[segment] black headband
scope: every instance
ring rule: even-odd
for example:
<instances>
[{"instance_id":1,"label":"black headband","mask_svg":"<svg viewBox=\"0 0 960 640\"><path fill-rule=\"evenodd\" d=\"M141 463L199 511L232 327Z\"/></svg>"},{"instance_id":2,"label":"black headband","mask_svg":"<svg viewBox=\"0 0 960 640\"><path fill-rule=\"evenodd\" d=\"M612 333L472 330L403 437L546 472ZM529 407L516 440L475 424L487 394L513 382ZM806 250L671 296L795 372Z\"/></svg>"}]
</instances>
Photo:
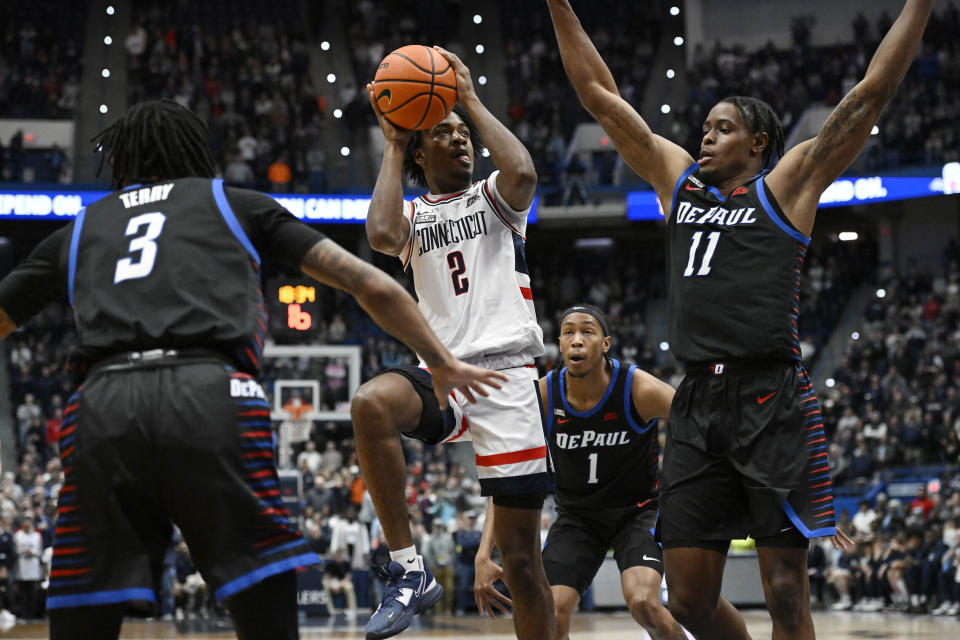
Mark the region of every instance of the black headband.
<instances>
[{"instance_id":1,"label":"black headband","mask_svg":"<svg viewBox=\"0 0 960 640\"><path fill-rule=\"evenodd\" d=\"M597 308L590 305L576 305L570 307L563 311L560 317L560 324L562 325L563 319L567 316L573 313L584 313L595 318L601 327L604 336L610 336L609 325L604 313Z\"/></svg>"}]
</instances>

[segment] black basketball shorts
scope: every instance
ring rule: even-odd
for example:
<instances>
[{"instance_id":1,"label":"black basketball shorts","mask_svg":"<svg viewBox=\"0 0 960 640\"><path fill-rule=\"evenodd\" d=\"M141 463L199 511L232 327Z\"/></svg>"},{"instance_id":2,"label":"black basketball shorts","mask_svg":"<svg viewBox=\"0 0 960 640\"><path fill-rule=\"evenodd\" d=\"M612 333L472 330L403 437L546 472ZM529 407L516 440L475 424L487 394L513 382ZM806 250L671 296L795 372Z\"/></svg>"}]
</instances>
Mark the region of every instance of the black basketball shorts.
<instances>
[{"instance_id":1,"label":"black basketball shorts","mask_svg":"<svg viewBox=\"0 0 960 640\"><path fill-rule=\"evenodd\" d=\"M663 575L663 558L661 548L654 539L653 530L657 516L657 506L631 507L621 508L566 510L560 507L557 519L550 528L542 554L543 566L550 586L564 585L574 589L582 596L598 572L609 549L613 549L616 562L621 573L633 567L646 566Z\"/></svg>"},{"instance_id":2,"label":"black basketball shorts","mask_svg":"<svg viewBox=\"0 0 960 640\"><path fill-rule=\"evenodd\" d=\"M441 410L433 390L431 373L427 370L413 365L402 365L402 366L386 368L377 374L392 373L398 374L410 381L413 388L421 400L422 406L420 421L416 428L412 431L403 433L403 435L421 440L427 444L433 445L444 441L453 434L454 430L458 425L457 417L454 412L454 403L450 402L446 410Z\"/></svg>"},{"instance_id":3,"label":"black basketball shorts","mask_svg":"<svg viewBox=\"0 0 960 640\"><path fill-rule=\"evenodd\" d=\"M195 564L219 601L276 574L321 561L304 541L282 503L273 453L274 444L269 405L259 384L251 377L215 360L169 360L132 369L94 371L67 404L59 445L65 478L59 497L47 606L51 609L102 604L157 602L163 558L171 541L172 523L179 527Z\"/></svg>"},{"instance_id":4,"label":"black basketball shorts","mask_svg":"<svg viewBox=\"0 0 960 640\"><path fill-rule=\"evenodd\" d=\"M707 548L726 548L722 542L752 536L761 546L769 541L770 546L800 546L808 538L835 534L835 522L831 483L827 460L827 443L820 410L809 376L799 363L755 369L722 363L690 367L674 398L668 424L663 464L659 534L664 547L690 546L690 541L713 541ZM784 544L783 535L793 535L800 542Z\"/></svg>"}]
</instances>

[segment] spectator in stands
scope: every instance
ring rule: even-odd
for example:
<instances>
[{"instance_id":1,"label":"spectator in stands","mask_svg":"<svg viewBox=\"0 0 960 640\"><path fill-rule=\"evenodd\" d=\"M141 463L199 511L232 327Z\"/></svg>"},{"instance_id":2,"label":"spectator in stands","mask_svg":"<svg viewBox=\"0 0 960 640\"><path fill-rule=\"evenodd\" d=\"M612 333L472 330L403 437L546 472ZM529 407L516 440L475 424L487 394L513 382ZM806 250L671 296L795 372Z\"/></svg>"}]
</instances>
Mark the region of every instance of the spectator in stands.
<instances>
[{"instance_id":1,"label":"spectator in stands","mask_svg":"<svg viewBox=\"0 0 960 640\"><path fill-rule=\"evenodd\" d=\"M422 554L426 565L430 567L434 577L444 590L443 597L436 607L438 612L453 612L452 606L454 591L454 562L457 552L452 535L448 532L446 524L441 519L433 519L433 531L428 541L422 548Z\"/></svg>"},{"instance_id":2,"label":"spectator in stands","mask_svg":"<svg viewBox=\"0 0 960 640\"><path fill-rule=\"evenodd\" d=\"M316 444L312 439L308 439L305 444L305 449L297 456L297 468L303 469L305 465L311 474L315 475L320 471L322 463L322 455L316 449Z\"/></svg>"},{"instance_id":3,"label":"spectator in stands","mask_svg":"<svg viewBox=\"0 0 960 640\"><path fill-rule=\"evenodd\" d=\"M344 557L344 548L335 548L331 558L325 563L323 571L323 585L330 613L334 615L337 611L334 598L337 594L344 596L346 603L346 612L348 616L353 617L357 616L357 599L353 582L351 562Z\"/></svg>"},{"instance_id":4,"label":"spectator in stands","mask_svg":"<svg viewBox=\"0 0 960 640\"><path fill-rule=\"evenodd\" d=\"M923 520L927 520L934 505L925 488L921 487L917 492L917 496L911 503L910 507L911 513L918 509L919 510Z\"/></svg>"},{"instance_id":5,"label":"spectator in stands","mask_svg":"<svg viewBox=\"0 0 960 640\"><path fill-rule=\"evenodd\" d=\"M878 518L877 513L872 509L868 500L860 500L858 508L858 512L853 516L852 521L854 529L854 533L864 539L872 535L874 523Z\"/></svg>"},{"instance_id":6,"label":"spectator in stands","mask_svg":"<svg viewBox=\"0 0 960 640\"><path fill-rule=\"evenodd\" d=\"M34 527L34 520L32 515L25 515L21 523L21 527L14 535L14 541L17 557L16 583L19 596L19 617L30 619L39 617L39 598L40 582L43 577L41 562L41 557L43 550L43 543L41 535Z\"/></svg>"}]
</instances>

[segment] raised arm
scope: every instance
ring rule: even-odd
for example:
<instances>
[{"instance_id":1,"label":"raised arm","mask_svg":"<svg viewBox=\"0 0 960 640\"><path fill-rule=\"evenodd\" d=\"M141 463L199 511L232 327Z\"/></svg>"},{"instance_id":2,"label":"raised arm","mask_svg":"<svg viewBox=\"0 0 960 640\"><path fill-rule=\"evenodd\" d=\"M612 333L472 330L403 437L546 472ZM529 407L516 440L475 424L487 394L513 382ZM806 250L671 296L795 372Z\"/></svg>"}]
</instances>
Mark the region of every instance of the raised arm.
<instances>
[{"instance_id":1,"label":"raised arm","mask_svg":"<svg viewBox=\"0 0 960 640\"><path fill-rule=\"evenodd\" d=\"M675 392L674 388L649 373L638 369L635 373L632 381L631 396L635 408L646 421L655 418L665 418L669 416L670 408Z\"/></svg>"},{"instance_id":2,"label":"raised arm","mask_svg":"<svg viewBox=\"0 0 960 640\"><path fill-rule=\"evenodd\" d=\"M464 106L479 130L495 166L500 170L497 180L497 189L506 202L515 210L520 211L525 210L532 203L537 183L537 176L533 161L526 147L496 118L488 110L477 97L469 70L463 62L454 54L439 47L433 47L452 64L457 80L457 101Z\"/></svg>"},{"instance_id":3,"label":"raised arm","mask_svg":"<svg viewBox=\"0 0 960 640\"><path fill-rule=\"evenodd\" d=\"M863 149L877 120L897 89L915 56L933 5L933 0L907 0L899 16L879 45L862 79L843 99L833 111L815 138L800 144L786 154L765 180L786 214L798 229L807 235L811 233L819 199L824 190L844 171Z\"/></svg>"},{"instance_id":4,"label":"raised arm","mask_svg":"<svg viewBox=\"0 0 960 640\"><path fill-rule=\"evenodd\" d=\"M442 408L446 407L448 393L456 387L471 402L475 401L474 392L484 396L488 395L480 383L499 388L496 380L507 380L502 374L467 365L456 360L440 342L421 313L412 297L387 274L354 256L329 239L323 239L315 244L304 257L300 267L304 273L326 284L350 293L367 313L386 331L403 342L421 356L431 370L436 395Z\"/></svg>"},{"instance_id":5,"label":"raised arm","mask_svg":"<svg viewBox=\"0 0 960 640\"><path fill-rule=\"evenodd\" d=\"M372 84L367 84L369 101L377 117L385 138L385 145L379 174L374 189L365 225L369 244L374 250L398 257L406 245L410 234L410 226L404 215L404 206L402 176L402 168L405 151L413 132L395 126L385 118L377 105Z\"/></svg>"},{"instance_id":6,"label":"raised arm","mask_svg":"<svg viewBox=\"0 0 960 640\"><path fill-rule=\"evenodd\" d=\"M678 145L652 132L648 125L630 104L621 98L612 75L585 31L567 0L547 0L564 68L582 104L598 122L613 141L619 154L636 173L654 187L666 212L669 208L676 180L695 160Z\"/></svg>"}]
</instances>

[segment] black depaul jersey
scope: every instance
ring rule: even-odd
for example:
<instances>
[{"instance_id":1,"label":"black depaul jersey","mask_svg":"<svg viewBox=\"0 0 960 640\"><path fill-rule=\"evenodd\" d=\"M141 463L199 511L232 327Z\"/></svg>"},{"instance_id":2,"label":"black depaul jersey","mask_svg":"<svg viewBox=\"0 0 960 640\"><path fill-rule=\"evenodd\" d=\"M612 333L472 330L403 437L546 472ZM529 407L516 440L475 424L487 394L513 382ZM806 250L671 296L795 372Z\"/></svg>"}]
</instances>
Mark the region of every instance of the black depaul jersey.
<instances>
[{"instance_id":1,"label":"black depaul jersey","mask_svg":"<svg viewBox=\"0 0 960 640\"><path fill-rule=\"evenodd\" d=\"M706 185L698 177L698 165L694 164L677 181L667 227L667 259L669 334L671 348L678 359L685 362L698 362L736 359L751 360L772 360L801 359L797 329L800 272L809 239L794 228L764 184L764 171L738 187L726 198L714 187Z\"/></svg>"},{"instance_id":2,"label":"black depaul jersey","mask_svg":"<svg viewBox=\"0 0 960 640\"><path fill-rule=\"evenodd\" d=\"M296 219L269 196L249 190L226 188L220 179L185 178L151 185L136 185L108 195L83 210L72 223L47 238L0 285L0 304L18 325L65 292L74 311L79 341L78 360L87 364L114 353L155 349L205 348L222 352L251 374L259 369L267 318L260 286L261 252L297 269L307 249L324 236Z\"/></svg>"},{"instance_id":3,"label":"black depaul jersey","mask_svg":"<svg viewBox=\"0 0 960 640\"><path fill-rule=\"evenodd\" d=\"M611 359L613 368L610 383L604 396L594 408L583 412L575 411L567 402L565 388L566 368L547 373L547 430L550 453L555 470L557 503L561 508L593 509L656 505L659 485L659 450L657 418L645 423L632 404L631 387L636 366L622 367L618 360Z\"/></svg>"}]
</instances>

